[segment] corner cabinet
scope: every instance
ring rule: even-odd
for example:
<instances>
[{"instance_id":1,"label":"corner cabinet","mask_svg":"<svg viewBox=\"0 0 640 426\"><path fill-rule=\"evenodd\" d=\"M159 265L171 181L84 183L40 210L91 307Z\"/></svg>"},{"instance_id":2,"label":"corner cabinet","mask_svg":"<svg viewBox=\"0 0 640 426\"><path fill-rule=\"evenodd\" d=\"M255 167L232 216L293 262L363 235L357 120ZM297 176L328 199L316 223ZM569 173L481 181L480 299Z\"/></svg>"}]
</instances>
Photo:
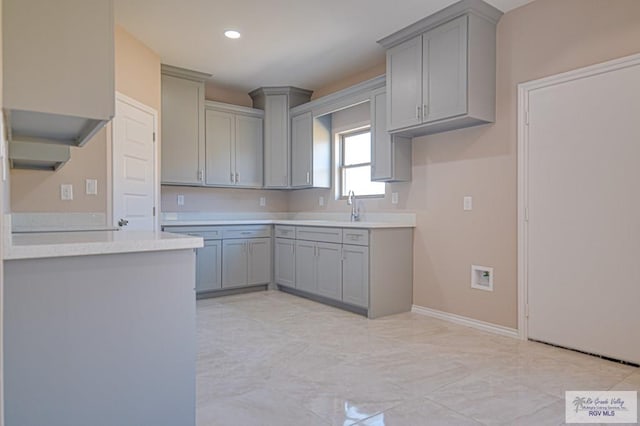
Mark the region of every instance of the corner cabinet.
<instances>
[{"instance_id":1,"label":"corner cabinet","mask_svg":"<svg viewBox=\"0 0 640 426\"><path fill-rule=\"evenodd\" d=\"M205 104L205 182L207 186L226 186L256 188L262 187L263 179L263 111L259 110L216 102L208 101Z\"/></svg>"},{"instance_id":2,"label":"corner cabinet","mask_svg":"<svg viewBox=\"0 0 640 426\"><path fill-rule=\"evenodd\" d=\"M185 185L193 185L200 186L205 184L205 145L204 122L204 105L205 81L210 75L162 64L161 70L162 74L162 97L161 180L162 184Z\"/></svg>"},{"instance_id":3,"label":"corner cabinet","mask_svg":"<svg viewBox=\"0 0 640 426\"><path fill-rule=\"evenodd\" d=\"M495 114L496 25L502 13L481 0L463 0L379 41L387 49L387 128L390 132L413 136L429 134L494 122Z\"/></svg>"},{"instance_id":4,"label":"corner cabinet","mask_svg":"<svg viewBox=\"0 0 640 426\"><path fill-rule=\"evenodd\" d=\"M248 93L253 100L253 107L264 111L264 188L291 188L291 135L289 110L293 107L308 102L311 97L312 91L291 87L263 87Z\"/></svg>"},{"instance_id":5,"label":"corner cabinet","mask_svg":"<svg viewBox=\"0 0 640 426\"><path fill-rule=\"evenodd\" d=\"M291 188L331 188L331 114L315 118L310 111L291 117L291 148L292 156L291 173L292 177Z\"/></svg>"},{"instance_id":6,"label":"corner cabinet","mask_svg":"<svg viewBox=\"0 0 640 426\"><path fill-rule=\"evenodd\" d=\"M386 91L383 87L372 92L370 101L371 113L371 155L372 157L371 180L381 182L402 182L411 180L412 162L412 149L411 138L390 134L387 130L387 125L386 112L387 114Z\"/></svg>"}]
</instances>

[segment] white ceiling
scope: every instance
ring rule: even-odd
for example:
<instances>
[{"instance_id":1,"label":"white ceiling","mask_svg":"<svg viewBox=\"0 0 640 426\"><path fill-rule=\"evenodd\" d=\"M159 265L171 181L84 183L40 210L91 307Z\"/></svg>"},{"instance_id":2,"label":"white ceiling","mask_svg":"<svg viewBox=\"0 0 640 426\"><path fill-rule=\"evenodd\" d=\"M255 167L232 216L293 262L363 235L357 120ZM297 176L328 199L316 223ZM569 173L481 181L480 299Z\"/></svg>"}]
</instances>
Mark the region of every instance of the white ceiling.
<instances>
[{"instance_id":1,"label":"white ceiling","mask_svg":"<svg viewBox=\"0 0 640 426\"><path fill-rule=\"evenodd\" d=\"M376 41L455 2L449 0L183 0L115 0L115 21L160 55L163 63L209 73L217 84L231 88L246 91L263 86L291 85L313 90L369 68L384 61L384 51ZM533 0L485 0L505 13ZM223 37L223 31L230 28L239 30L243 35L238 41Z\"/></svg>"}]
</instances>

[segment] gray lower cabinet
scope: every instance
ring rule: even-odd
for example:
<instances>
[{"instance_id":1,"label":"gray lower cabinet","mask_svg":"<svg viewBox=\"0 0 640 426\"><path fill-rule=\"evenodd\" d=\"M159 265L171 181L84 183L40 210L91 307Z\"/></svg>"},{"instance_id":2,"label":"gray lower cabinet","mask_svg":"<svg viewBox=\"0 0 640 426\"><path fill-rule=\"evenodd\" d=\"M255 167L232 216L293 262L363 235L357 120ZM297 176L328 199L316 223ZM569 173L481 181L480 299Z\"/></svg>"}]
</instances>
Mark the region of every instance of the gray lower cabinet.
<instances>
[{"instance_id":1,"label":"gray lower cabinet","mask_svg":"<svg viewBox=\"0 0 640 426\"><path fill-rule=\"evenodd\" d=\"M271 280L271 238L256 238L254 239L235 239L223 240L222 255L222 288L224 289L262 284L268 284Z\"/></svg>"},{"instance_id":2,"label":"gray lower cabinet","mask_svg":"<svg viewBox=\"0 0 640 426\"><path fill-rule=\"evenodd\" d=\"M295 288L332 299L341 300L342 294L341 263L341 244L307 241L297 240L296 245L295 267L296 275Z\"/></svg>"},{"instance_id":3,"label":"gray lower cabinet","mask_svg":"<svg viewBox=\"0 0 640 426\"><path fill-rule=\"evenodd\" d=\"M316 290L319 295L333 299L342 300L342 279L341 274L342 248L341 244L317 242L316 268L316 279L317 285Z\"/></svg>"},{"instance_id":4,"label":"gray lower cabinet","mask_svg":"<svg viewBox=\"0 0 640 426\"><path fill-rule=\"evenodd\" d=\"M275 253L274 267L275 269L275 283L289 287L295 287L296 280L295 273L295 249L296 241L292 239L282 238L276 238L274 243Z\"/></svg>"},{"instance_id":5,"label":"gray lower cabinet","mask_svg":"<svg viewBox=\"0 0 640 426\"><path fill-rule=\"evenodd\" d=\"M203 248L196 249L196 293L218 290L222 289L221 273L222 245L220 240L205 240Z\"/></svg>"},{"instance_id":6,"label":"gray lower cabinet","mask_svg":"<svg viewBox=\"0 0 640 426\"><path fill-rule=\"evenodd\" d=\"M342 246L342 301L360 307L368 307L369 299L369 247L346 244Z\"/></svg>"},{"instance_id":7,"label":"gray lower cabinet","mask_svg":"<svg viewBox=\"0 0 640 426\"><path fill-rule=\"evenodd\" d=\"M306 291L312 293L317 293L317 283L316 276L317 272L316 257L316 243L311 241L301 241L299 240L295 242L295 287L300 290Z\"/></svg>"},{"instance_id":8,"label":"gray lower cabinet","mask_svg":"<svg viewBox=\"0 0 640 426\"><path fill-rule=\"evenodd\" d=\"M223 290L270 284L272 275L272 225L244 225L240 226L163 226L164 231L203 237L205 246L196 250L196 293L201 296L214 296L216 292Z\"/></svg>"}]
</instances>

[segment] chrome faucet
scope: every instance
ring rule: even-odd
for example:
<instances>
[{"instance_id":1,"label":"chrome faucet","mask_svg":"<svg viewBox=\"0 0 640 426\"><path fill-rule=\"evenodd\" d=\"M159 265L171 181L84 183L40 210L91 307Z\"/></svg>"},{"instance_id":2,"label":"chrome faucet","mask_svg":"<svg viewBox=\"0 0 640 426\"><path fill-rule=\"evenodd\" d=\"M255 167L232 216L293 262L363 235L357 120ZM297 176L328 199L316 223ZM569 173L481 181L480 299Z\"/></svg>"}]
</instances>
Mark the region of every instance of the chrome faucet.
<instances>
[{"instance_id":1,"label":"chrome faucet","mask_svg":"<svg viewBox=\"0 0 640 426\"><path fill-rule=\"evenodd\" d=\"M353 190L350 190L348 193L347 204L352 206L351 211L351 220L352 222L361 220L360 219L360 213L359 209L357 205L357 202L355 194Z\"/></svg>"}]
</instances>

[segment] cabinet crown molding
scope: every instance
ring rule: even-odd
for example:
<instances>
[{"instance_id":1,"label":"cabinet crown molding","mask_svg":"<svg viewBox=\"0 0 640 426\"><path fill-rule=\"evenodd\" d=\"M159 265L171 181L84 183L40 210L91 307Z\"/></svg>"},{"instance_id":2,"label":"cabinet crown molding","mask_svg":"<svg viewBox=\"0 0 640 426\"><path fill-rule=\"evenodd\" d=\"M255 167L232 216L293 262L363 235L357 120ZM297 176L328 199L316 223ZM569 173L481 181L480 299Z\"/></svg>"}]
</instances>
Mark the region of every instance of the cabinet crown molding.
<instances>
[{"instance_id":1,"label":"cabinet crown molding","mask_svg":"<svg viewBox=\"0 0 640 426\"><path fill-rule=\"evenodd\" d=\"M458 17L469 14L474 14L497 25L497 23L503 14L500 10L490 5L482 0L462 0L454 4L420 20L392 34L377 41L381 45L387 49L428 31L434 28Z\"/></svg>"},{"instance_id":2,"label":"cabinet crown molding","mask_svg":"<svg viewBox=\"0 0 640 426\"><path fill-rule=\"evenodd\" d=\"M213 76L209 74L169 65L165 64L161 64L161 73L165 75L186 79L198 82L204 82Z\"/></svg>"},{"instance_id":3,"label":"cabinet crown molding","mask_svg":"<svg viewBox=\"0 0 640 426\"><path fill-rule=\"evenodd\" d=\"M278 95L282 94L287 95L296 94L309 97L313 94L314 91L291 86L273 86L271 87L261 87L249 92L249 96L252 98L262 95Z\"/></svg>"},{"instance_id":4,"label":"cabinet crown molding","mask_svg":"<svg viewBox=\"0 0 640 426\"><path fill-rule=\"evenodd\" d=\"M253 108L232 104L225 103L217 101L205 100L205 109L213 109L228 112L232 112L250 115L256 116L261 118L264 117L264 110Z\"/></svg>"}]
</instances>

